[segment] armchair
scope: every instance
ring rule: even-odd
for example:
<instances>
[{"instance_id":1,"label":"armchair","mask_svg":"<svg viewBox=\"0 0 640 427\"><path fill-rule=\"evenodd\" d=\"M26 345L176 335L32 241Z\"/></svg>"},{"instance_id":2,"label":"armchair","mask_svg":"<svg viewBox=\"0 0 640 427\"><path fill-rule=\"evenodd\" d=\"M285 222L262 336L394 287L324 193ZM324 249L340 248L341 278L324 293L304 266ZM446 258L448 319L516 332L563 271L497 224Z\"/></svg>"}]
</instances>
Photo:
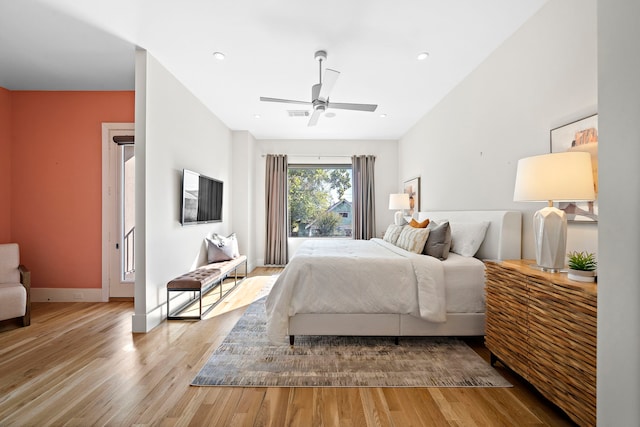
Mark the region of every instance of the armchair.
<instances>
[{"instance_id":1,"label":"armchair","mask_svg":"<svg viewBox=\"0 0 640 427\"><path fill-rule=\"evenodd\" d=\"M22 325L27 327L30 323L30 273L28 269L19 263L19 246L15 243L0 244L0 320L4 320L16 318L22 318Z\"/></svg>"}]
</instances>

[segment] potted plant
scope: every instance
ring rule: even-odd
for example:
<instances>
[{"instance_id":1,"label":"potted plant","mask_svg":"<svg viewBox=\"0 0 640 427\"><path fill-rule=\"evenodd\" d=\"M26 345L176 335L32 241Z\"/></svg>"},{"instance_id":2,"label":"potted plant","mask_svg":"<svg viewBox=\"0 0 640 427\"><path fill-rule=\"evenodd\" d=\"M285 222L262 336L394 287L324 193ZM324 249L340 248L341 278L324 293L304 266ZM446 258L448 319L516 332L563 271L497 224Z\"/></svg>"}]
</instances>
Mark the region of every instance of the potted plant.
<instances>
[{"instance_id":1,"label":"potted plant","mask_svg":"<svg viewBox=\"0 0 640 427\"><path fill-rule=\"evenodd\" d=\"M569 268L568 275L568 279L584 282L595 282L597 263L594 253L573 251L568 253L568 264Z\"/></svg>"}]
</instances>

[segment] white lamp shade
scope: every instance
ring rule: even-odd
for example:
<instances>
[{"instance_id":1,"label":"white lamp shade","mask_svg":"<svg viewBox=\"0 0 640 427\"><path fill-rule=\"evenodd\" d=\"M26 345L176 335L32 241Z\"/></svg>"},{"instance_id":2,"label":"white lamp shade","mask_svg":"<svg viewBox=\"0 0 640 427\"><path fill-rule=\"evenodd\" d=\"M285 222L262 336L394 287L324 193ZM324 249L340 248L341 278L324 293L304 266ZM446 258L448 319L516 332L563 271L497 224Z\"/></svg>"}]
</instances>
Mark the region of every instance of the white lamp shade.
<instances>
[{"instance_id":1,"label":"white lamp shade","mask_svg":"<svg viewBox=\"0 0 640 427\"><path fill-rule=\"evenodd\" d=\"M393 210L410 209L410 203L409 194L405 193L401 193L397 194L390 194L389 199L389 209Z\"/></svg>"},{"instance_id":2,"label":"white lamp shade","mask_svg":"<svg viewBox=\"0 0 640 427\"><path fill-rule=\"evenodd\" d=\"M518 164L514 194L514 201L528 201L532 202L547 201L549 206L538 211L534 215L533 220L534 238L536 246L536 261L538 266L547 271L559 271L563 268L566 251L567 220L565 212L552 206L552 201L590 201L595 199L595 193L593 175L591 164L591 155L586 152L562 152L530 157L519 160Z\"/></svg>"},{"instance_id":3,"label":"white lamp shade","mask_svg":"<svg viewBox=\"0 0 640 427\"><path fill-rule=\"evenodd\" d=\"M590 201L595 200L595 193L590 154L585 152L561 152L524 158L518 161L516 180L514 192L514 201Z\"/></svg>"}]
</instances>

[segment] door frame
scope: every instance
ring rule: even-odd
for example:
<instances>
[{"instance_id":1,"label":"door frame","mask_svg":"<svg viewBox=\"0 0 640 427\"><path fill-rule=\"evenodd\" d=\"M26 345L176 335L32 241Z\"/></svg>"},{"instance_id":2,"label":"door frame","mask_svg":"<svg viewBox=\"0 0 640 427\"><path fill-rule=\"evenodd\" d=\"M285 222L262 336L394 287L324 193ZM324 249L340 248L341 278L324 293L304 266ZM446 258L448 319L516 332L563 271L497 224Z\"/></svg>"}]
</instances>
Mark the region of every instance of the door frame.
<instances>
[{"instance_id":1,"label":"door frame","mask_svg":"<svg viewBox=\"0 0 640 427\"><path fill-rule=\"evenodd\" d=\"M118 161L117 150L117 145L112 141L113 136L120 135L129 135L135 131L134 123L102 123L102 302L108 302L110 295L110 284L112 269L112 258L115 252L113 249L119 238L117 231L118 217L113 213L117 212L118 206L118 188L112 188L111 177L112 168L118 167L113 163Z\"/></svg>"}]
</instances>

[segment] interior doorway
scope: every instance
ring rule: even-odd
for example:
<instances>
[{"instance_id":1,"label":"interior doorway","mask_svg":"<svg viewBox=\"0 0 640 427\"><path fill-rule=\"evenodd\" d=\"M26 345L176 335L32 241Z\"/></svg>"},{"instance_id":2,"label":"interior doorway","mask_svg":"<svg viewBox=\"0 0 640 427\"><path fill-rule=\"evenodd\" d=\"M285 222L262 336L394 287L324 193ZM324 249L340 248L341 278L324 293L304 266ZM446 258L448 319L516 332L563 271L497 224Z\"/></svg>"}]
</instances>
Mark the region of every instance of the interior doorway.
<instances>
[{"instance_id":1,"label":"interior doorway","mask_svg":"<svg viewBox=\"0 0 640 427\"><path fill-rule=\"evenodd\" d=\"M103 128L103 284L103 300L107 301L111 298L134 298L135 268L135 149L134 127L133 123L104 123Z\"/></svg>"}]
</instances>

